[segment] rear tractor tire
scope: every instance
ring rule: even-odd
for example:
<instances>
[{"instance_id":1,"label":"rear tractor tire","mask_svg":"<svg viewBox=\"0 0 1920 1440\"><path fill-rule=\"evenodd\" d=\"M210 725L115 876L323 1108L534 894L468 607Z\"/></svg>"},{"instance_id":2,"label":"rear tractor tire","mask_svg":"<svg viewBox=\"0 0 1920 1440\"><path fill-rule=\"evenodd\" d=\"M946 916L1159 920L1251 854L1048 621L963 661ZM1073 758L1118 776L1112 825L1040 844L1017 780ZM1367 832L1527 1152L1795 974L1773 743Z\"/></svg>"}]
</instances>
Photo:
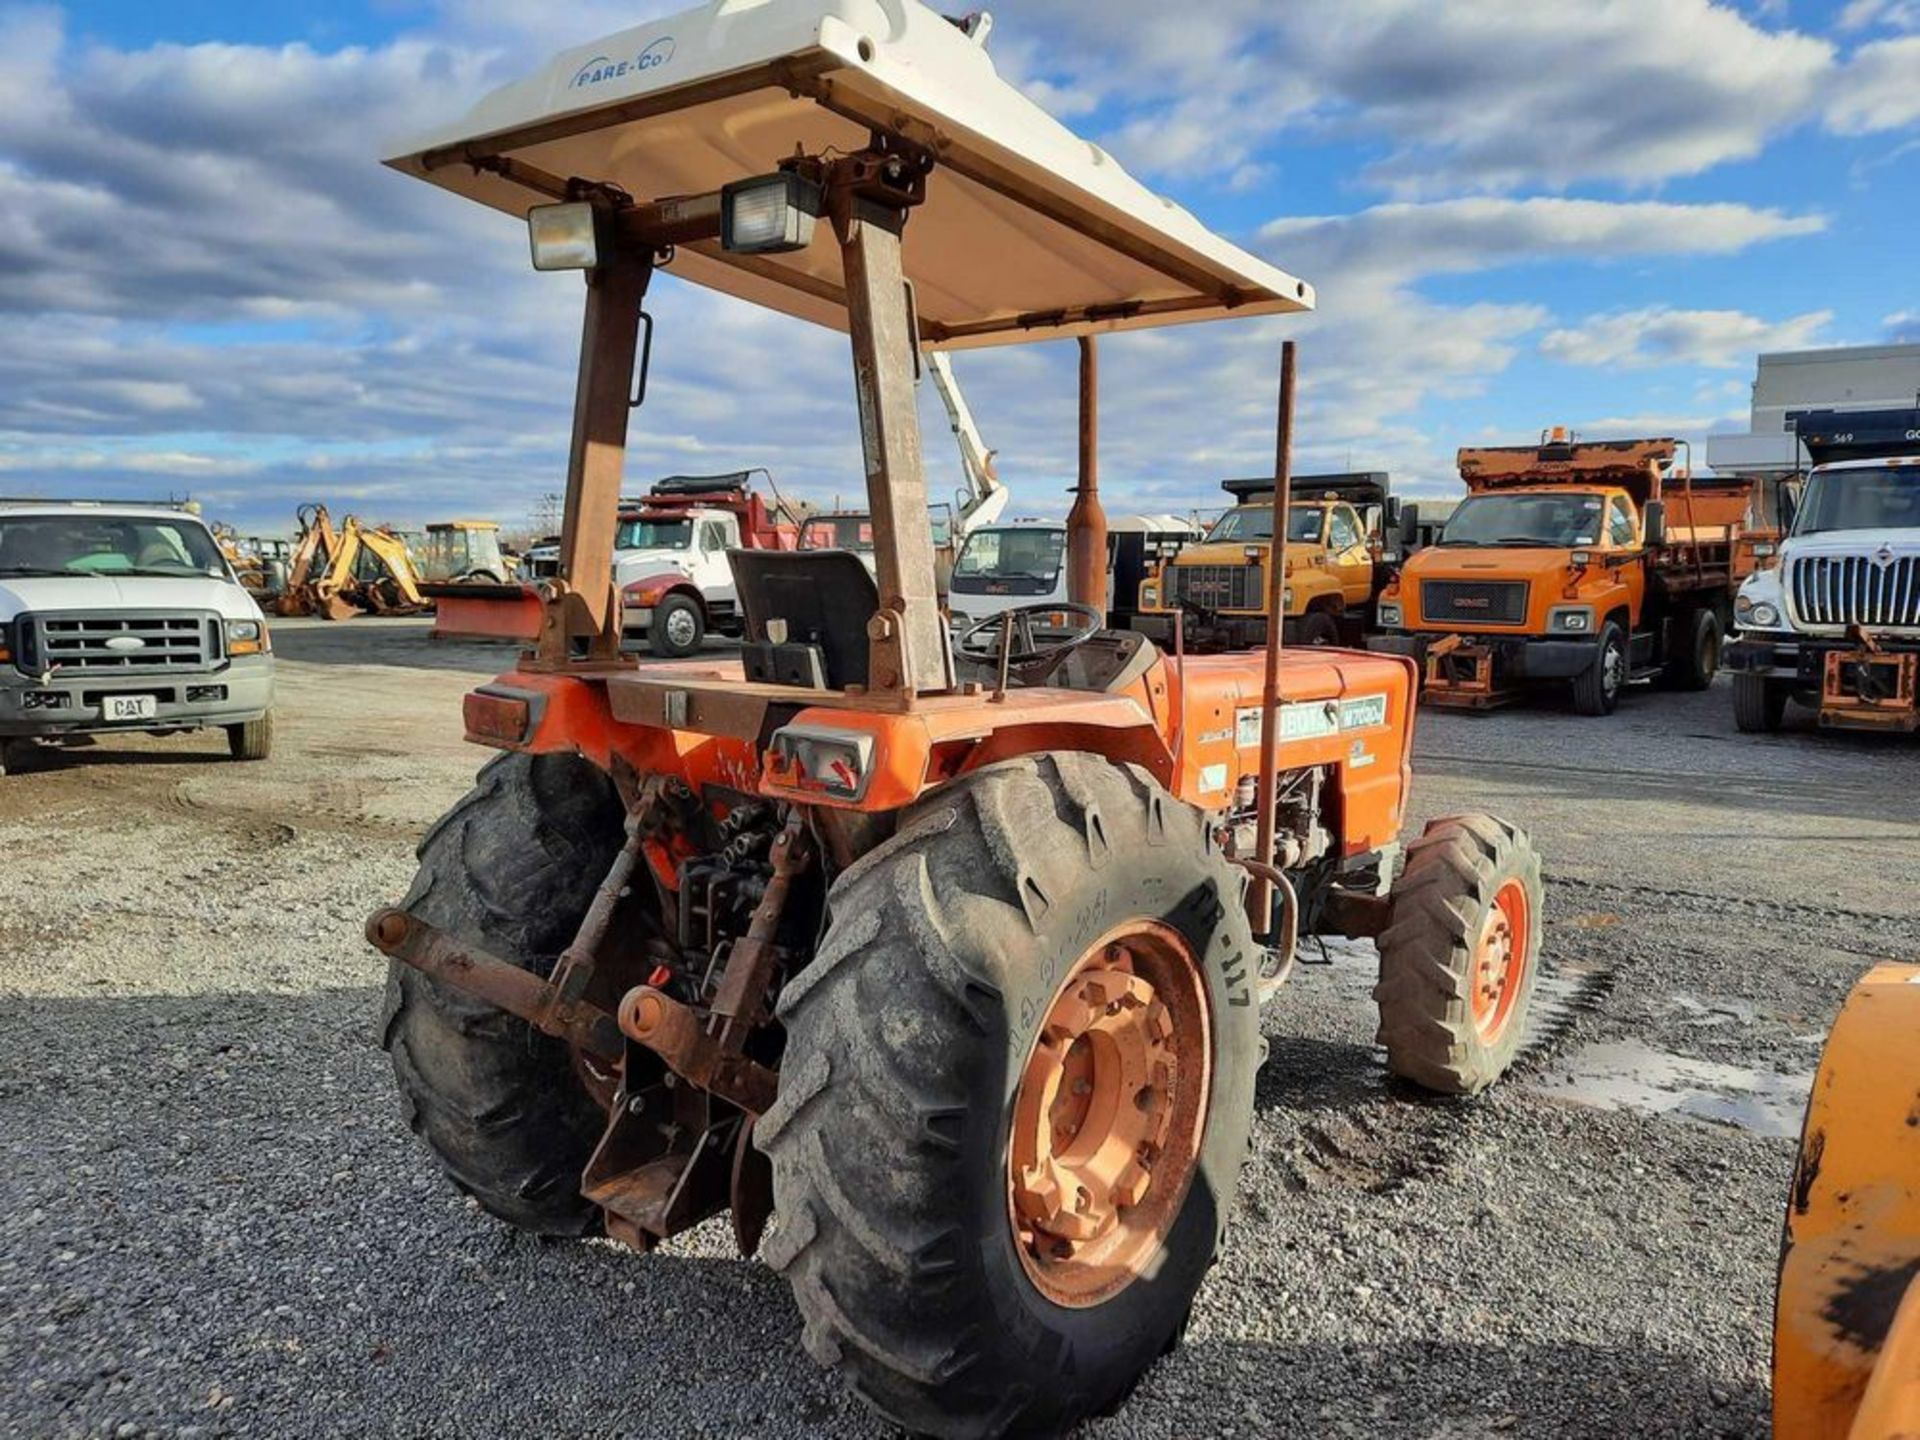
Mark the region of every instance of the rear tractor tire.
<instances>
[{"instance_id":1,"label":"rear tractor tire","mask_svg":"<svg viewBox=\"0 0 1920 1440\"><path fill-rule=\"evenodd\" d=\"M1471 815L1434 820L1409 848L1406 867L1392 891L1389 925L1380 938L1380 978L1374 993L1379 1007L1379 1041L1386 1047L1388 1067L1393 1073L1443 1095L1473 1095L1487 1088L1507 1070L1523 1043L1537 977L1544 898L1540 860L1525 832L1491 816Z\"/></svg>"},{"instance_id":2,"label":"rear tractor tire","mask_svg":"<svg viewBox=\"0 0 1920 1440\"><path fill-rule=\"evenodd\" d=\"M831 893L829 930L813 964L786 987L778 1010L789 1031L778 1102L756 1125L756 1142L771 1158L779 1226L763 1253L788 1278L804 1321L805 1348L891 1421L909 1432L954 1438L1058 1433L1121 1402L1149 1365L1178 1342L1201 1280L1218 1253L1249 1136L1258 1050L1255 949L1242 906L1242 880L1214 848L1205 821L1137 768L1059 752L993 766L951 785L907 812L898 835L842 875Z\"/></svg>"},{"instance_id":3,"label":"rear tractor tire","mask_svg":"<svg viewBox=\"0 0 1920 1440\"><path fill-rule=\"evenodd\" d=\"M581 1175L606 1122L564 1043L534 1031L526 1022L395 961L389 967L383 1035L409 1122L457 1186L491 1214L521 1229L544 1235L581 1236L598 1232L601 1212L578 1193ZM578 755L514 755L495 760L482 771L474 789L438 822L419 847L419 871L404 905L409 914L544 977L573 936L624 840L622 809L609 777Z\"/></svg>"}]
</instances>

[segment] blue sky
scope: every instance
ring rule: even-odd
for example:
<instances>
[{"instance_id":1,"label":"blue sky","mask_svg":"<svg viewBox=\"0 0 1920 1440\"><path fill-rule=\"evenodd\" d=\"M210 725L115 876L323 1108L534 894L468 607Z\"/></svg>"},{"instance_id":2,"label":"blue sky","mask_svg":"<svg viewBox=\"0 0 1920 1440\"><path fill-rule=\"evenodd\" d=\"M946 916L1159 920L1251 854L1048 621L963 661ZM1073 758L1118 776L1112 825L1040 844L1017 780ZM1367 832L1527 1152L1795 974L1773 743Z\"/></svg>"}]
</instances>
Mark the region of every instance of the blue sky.
<instances>
[{"instance_id":1,"label":"blue sky","mask_svg":"<svg viewBox=\"0 0 1920 1440\"><path fill-rule=\"evenodd\" d=\"M1005 75L1211 224L1318 285L1322 309L1309 320L1212 327L1108 342L1105 478L1115 508L1211 506L1217 480L1267 455L1274 351L1286 333L1303 343L1302 464L1391 469L1413 493L1446 493L1456 444L1526 437L1555 422L1617 435L1739 428L1758 351L1920 337L1913 255L1920 226L1920 0L1712 4L1705 0L1299 0L1217 0L1203 8L1140 0L1012 0L996 9L992 52ZM498 0L0 3L0 391L0 492L194 495L247 529L284 529L306 499L397 523L483 512L517 524L563 471L578 291L528 272L513 227L376 167L384 141L444 120L554 51L680 7L640 0L539 7ZM843 339L670 284L659 293L658 386L634 440L635 475L767 464L786 488L822 501L855 494L858 472ZM962 357L958 368L1024 513L1061 511L1073 450L1071 346ZM928 446L937 484L958 478L930 397Z\"/></svg>"}]
</instances>

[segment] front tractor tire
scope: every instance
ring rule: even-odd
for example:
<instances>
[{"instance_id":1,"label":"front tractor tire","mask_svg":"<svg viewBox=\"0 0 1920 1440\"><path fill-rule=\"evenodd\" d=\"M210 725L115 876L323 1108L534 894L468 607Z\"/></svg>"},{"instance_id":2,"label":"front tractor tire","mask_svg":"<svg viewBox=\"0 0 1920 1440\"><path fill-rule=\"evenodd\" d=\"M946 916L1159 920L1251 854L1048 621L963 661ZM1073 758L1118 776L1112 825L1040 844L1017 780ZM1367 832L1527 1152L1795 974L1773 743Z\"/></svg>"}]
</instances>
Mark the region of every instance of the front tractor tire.
<instances>
[{"instance_id":1,"label":"front tractor tire","mask_svg":"<svg viewBox=\"0 0 1920 1440\"><path fill-rule=\"evenodd\" d=\"M1380 937L1380 978L1374 992L1379 1011L1379 1037L1392 1072L1438 1094L1475 1095L1495 1082L1511 1065L1523 1042L1537 979L1544 897L1540 859L1524 831L1492 816L1470 815L1435 820L1408 849L1407 864L1391 893L1389 924Z\"/></svg>"},{"instance_id":2,"label":"front tractor tire","mask_svg":"<svg viewBox=\"0 0 1920 1440\"><path fill-rule=\"evenodd\" d=\"M457 1187L502 1221L540 1235L575 1237L598 1232L601 1212L580 1195L580 1177L606 1123L564 1043L534 1031L527 1023L395 960L389 967L383 1035L408 1120ZM420 845L417 877L403 905L409 914L544 977L573 938L600 882L624 843L622 808L606 774L578 755L511 755L494 760L482 771L474 789L437 823Z\"/></svg>"},{"instance_id":3,"label":"front tractor tire","mask_svg":"<svg viewBox=\"0 0 1920 1440\"><path fill-rule=\"evenodd\" d=\"M1218 854L1202 816L1169 795L1142 770L1064 752L998 764L945 788L906 814L898 835L843 874L830 896L830 925L817 958L781 996L788 1036L778 1101L755 1130L771 1161L779 1226L764 1253L788 1278L803 1318L805 1348L894 1423L914 1433L961 1438L1057 1433L1116 1404L1182 1333L1196 1290L1219 1250L1249 1135L1258 1047L1255 949L1241 903L1241 876Z\"/></svg>"}]
</instances>

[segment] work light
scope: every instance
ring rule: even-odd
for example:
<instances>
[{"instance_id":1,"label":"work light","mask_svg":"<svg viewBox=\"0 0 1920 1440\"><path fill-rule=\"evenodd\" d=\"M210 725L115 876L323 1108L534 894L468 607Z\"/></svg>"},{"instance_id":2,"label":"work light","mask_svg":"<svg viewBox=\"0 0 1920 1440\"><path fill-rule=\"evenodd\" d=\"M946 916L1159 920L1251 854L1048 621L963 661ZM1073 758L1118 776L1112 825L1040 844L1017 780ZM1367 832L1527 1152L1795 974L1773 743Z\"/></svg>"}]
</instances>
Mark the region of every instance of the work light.
<instances>
[{"instance_id":1,"label":"work light","mask_svg":"<svg viewBox=\"0 0 1920 1440\"><path fill-rule=\"evenodd\" d=\"M538 271L591 270L599 264L595 207L589 203L577 202L532 207L527 216L533 267Z\"/></svg>"},{"instance_id":2,"label":"work light","mask_svg":"<svg viewBox=\"0 0 1920 1440\"><path fill-rule=\"evenodd\" d=\"M796 174L783 172L729 184L722 189L722 245L728 252L745 255L786 253L806 249L811 242L815 223L824 205L821 187Z\"/></svg>"}]
</instances>

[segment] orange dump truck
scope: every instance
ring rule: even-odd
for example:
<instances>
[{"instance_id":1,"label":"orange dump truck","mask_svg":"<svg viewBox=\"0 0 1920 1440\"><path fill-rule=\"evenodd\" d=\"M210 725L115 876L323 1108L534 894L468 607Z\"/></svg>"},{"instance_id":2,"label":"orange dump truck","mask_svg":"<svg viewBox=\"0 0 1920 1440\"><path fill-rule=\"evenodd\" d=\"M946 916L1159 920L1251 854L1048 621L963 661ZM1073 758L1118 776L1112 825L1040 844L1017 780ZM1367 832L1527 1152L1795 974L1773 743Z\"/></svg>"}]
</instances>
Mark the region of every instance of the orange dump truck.
<instances>
[{"instance_id":1,"label":"orange dump truck","mask_svg":"<svg viewBox=\"0 0 1920 1440\"><path fill-rule=\"evenodd\" d=\"M1587 715L1611 714L1628 682L1658 676L1684 688L1706 688L1716 674L1738 584L1755 562L1743 540L1753 521L1754 485L1746 478L1696 477L1675 468L1680 442L1668 438L1581 443L1556 429L1538 446L1461 449L1457 463L1469 491L1434 545L1411 558L1379 602L1373 650L1409 656L1422 665L1427 702L1482 710L1512 700L1537 681L1570 685L1576 710Z\"/></svg>"}]
</instances>

